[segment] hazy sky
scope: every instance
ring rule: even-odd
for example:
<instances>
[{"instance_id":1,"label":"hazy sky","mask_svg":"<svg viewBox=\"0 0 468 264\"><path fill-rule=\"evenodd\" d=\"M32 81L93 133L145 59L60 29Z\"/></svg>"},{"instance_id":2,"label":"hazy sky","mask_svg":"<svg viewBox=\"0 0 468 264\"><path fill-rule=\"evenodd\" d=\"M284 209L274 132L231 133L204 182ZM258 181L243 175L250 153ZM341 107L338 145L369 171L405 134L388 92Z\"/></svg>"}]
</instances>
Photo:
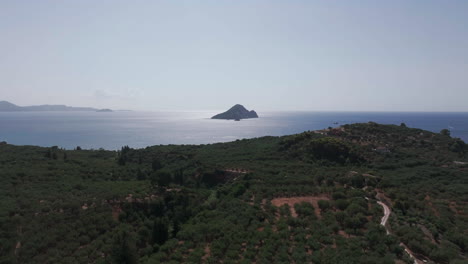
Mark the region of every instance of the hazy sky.
<instances>
[{"instance_id":1,"label":"hazy sky","mask_svg":"<svg viewBox=\"0 0 468 264\"><path fill-rule=\"evenodd\" d=\"M369 110L392 111L468 111L468 1L430 1L426 0L402 1L233 1L82 1L40 1L0 0L0 100L7 100L20 105L52 104L150 110L166 109L183 110L224 109L238 102L256 110Z\"/></svg>"}]
</instances>

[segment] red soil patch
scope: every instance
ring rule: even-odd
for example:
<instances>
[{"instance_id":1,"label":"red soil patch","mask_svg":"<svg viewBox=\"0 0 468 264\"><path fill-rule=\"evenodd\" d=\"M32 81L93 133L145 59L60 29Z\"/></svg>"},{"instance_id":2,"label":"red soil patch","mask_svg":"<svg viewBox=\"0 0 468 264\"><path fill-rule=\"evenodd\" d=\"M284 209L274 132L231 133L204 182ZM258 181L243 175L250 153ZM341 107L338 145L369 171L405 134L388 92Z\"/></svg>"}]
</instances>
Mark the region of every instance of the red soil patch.
<instances>
[{"instance_id":1,"label":"red soil patch","mask_svg":"<svg viewBox=\"0 0 468 264\"><path fill-rule=\"evenodd\" d=\"M455 214L459 215L463 214L463 211L458 209L458 206L456 202L453 201L449 203L449 207Z\"/></svg>"},{"instance_id":2,"label":"red soil patch","mask_svg":"<svg viewBox=\"0 0 468 264\"><path fill-rule=\"evenodd\" d=\"M343 237L348 238L351 236L344 231L345 230L341 230L337 232L339 233L338 234Z\"/></svg>"},{"instance_id":3,"label":"red soil patch","mask_svg":"<svg viewBox=\"0 0 468 264\"><path fill-rule=\"evenodd\" d=\"M425 200L425 202L426 200L428 204L431 209L438 218L440 215L440 214L436 209L431 201L431 197L428 195L426 195Z\"/></svg>"},{"instance_id":4,"label":"red soil patch","mask_svg":"<svg viewBox=\"0 0 468 264\"><path fill-rule=\"evenodd\" d=\"M112 215L113 219L118 221L120 213L122 212L122 207L121 209L120 205L113 205L112 208Z\"/></svg>"},{"instance_id":5,"label":"red soil patch","mask_svg":"<svg viewBox=\"0 0 468 264\"><path fill-rule=\"evenodd\" d=\"M255 195L254 194L248 203L249 205L253 206L254 204L255 199Z\"/></svg>"},{"instance_id":6,"label":"red soil patch","mask_svg":"<svg viewBox=\"0 0 468 264\"><path fill-rule=\"evenodd\" d=\"M391 207L391 206L393 203L391 199L385 195L385 194L382 190L378 189L376 189L377 193L376 198L386 204L387 206Z\"/></svg>"},{"instance_id":7,"label":"red soil patch","mask_svg":"<svg viewBox=\"0 0 468 264\"><path fill-rule=\"evenodd\" d=\"M437 243L434 238L431 232L423 225L418 225L421 230L425 235L427 237L424 237L432 243L435 244L437 244Z\"/></svg>"},{"instance_id":8,"label":"red soil patch","mask_svg":"<svg viewBox=\"0 0 468 264\"><path fill-rule=\"evenodd\" d=\"M211 255L211 253L210 244L207 244L204 249L204 251L205 255L202 258L203 262L205 262Z\"/></svg>"},{"instance_id":9,"label":"red soil patch","mask_svg":"<svg viewBox=\"0 0 468 264\"><path fill-rule=\"evenodd\" d=\"M20 248L21 248L21 243L19 240L16 244L14 252L14 255L17 256L17 253Z\"/></svg>"},{"instance_id":10,"label":"red soil patch","mask_svg":"<svg viewBox=\"0 0 468 264\"><path fill-rule=\"evenodd\" d=\"M128 195L125 199L126 201L131 203L132 201L133 203L133 195L132 194L128 194Z\"/></svg>"},{"instance_id":11,"label":"red soil patch","mask_svg":"<svg viewBox=\"0 0 468 264\"><path fill-rule=\"evenodd\" d=\"M321 200L330 200L329 196L324 194L320 194L322 195L313 196L293 197L282 197L271 200L272 205L279 207L285 204L289 205L291 211L291 215L294 217L298 216L294 208L294 204L305 202L309 203L313 205L316 216L319 218L321 217L321 211L319 207L318 206L318 201Z\"/></svg>"}]
</instances>

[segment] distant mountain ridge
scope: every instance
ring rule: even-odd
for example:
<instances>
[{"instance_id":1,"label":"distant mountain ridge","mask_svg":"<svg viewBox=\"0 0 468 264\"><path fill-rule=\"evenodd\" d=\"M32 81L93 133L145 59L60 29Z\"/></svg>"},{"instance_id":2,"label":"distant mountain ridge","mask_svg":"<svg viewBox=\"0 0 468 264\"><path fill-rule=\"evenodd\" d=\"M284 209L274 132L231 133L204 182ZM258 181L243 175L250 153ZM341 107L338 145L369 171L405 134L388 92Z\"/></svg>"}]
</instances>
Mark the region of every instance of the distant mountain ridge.
<instances>
[{"instance_id":1,"label":"distant mountain ridge","mask_svg":"<svg viewBox=\"0 0 468 264\"><path fill-rule=\"evenodd\" d=\"M231 108L227 111L216 115L211 118L212 119L216 119L237 120L252 118L258 118L258 117L257 113L253 110L249 111L243 106L239 104L236 104Z\"/></svg>"},{"instance_id":2,"label":"distant mountain ridge","mask_svg":"<svg viewBox=\"0 0 468 264\"><path fill-rule=\"evenodd\" d=\"M16 105L7 101L0 101L0 112L18 112L25 111L23 112L30 111L95 111L106 112L113 111L109 109L105 109L107 111L102 111L103 109L100 109L88 107L74 107L63 105L48 105L28 106L24 106L24 107Z\"/></svg>"}]
</instances>

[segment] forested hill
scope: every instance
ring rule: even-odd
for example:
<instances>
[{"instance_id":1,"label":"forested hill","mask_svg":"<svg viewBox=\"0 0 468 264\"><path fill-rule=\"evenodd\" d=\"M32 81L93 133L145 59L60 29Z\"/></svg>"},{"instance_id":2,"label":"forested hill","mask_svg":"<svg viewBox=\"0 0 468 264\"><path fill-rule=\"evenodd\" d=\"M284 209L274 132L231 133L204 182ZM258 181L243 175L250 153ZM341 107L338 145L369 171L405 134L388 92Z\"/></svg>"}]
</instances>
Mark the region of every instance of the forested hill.
<instances>
[{"instance_id":1,"label":"forested hill","mask_svg":"<svg viewBox=\"0 0 468 264\"><path fill-rule=\"evenodd\" d=\"M224 143L204 145L156 146L139 149L124 147L118 152L102 150L65 150L54 147L15 146L0 142L0 263L292 263L414 263L405 248L420 262L437 263L467 263L468 235L468 147L463 141L449 137L449 130L436 133L399 126L366 123L281 137L268 137ZM382 202L392 210L385 228L380 224L384 208L377 202Z\"/></svg>"}]
</instances>

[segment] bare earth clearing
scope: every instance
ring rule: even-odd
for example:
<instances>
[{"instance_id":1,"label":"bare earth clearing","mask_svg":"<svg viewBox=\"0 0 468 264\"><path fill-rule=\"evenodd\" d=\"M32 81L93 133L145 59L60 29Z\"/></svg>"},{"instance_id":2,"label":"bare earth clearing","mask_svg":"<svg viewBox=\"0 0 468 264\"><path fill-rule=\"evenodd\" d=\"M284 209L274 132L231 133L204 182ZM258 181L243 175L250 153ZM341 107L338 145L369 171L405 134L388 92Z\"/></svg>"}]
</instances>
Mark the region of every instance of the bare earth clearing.
<instances>
[{"instance_id":1,"label":"bare earth clearing","mask_svg":"<svg viewBox=\"0 0 468 264\"><path fill-rule=\"evenodd\" d=\"M291 197L282 197L271 200L272 205L279 207L285 204L289 205L291 211L291 215L294 217L298 216L294 208L294 204L305 202L309 203L313 205L316 216L319 218L321 217L321 210L319 209L318 202L320 200L330 200L330 197L324 194L316 196Z\"/></svg>"}]
</instances>

